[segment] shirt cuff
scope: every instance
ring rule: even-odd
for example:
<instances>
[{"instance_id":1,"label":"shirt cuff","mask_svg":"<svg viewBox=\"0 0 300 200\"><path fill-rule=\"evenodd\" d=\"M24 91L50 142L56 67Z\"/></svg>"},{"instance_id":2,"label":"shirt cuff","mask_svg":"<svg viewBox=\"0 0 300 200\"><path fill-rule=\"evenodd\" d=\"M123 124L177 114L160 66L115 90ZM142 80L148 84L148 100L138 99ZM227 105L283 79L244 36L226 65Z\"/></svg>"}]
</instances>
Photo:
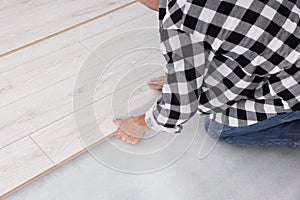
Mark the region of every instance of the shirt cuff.
<instances>
[{"instance_id":1,"label":"shirt cuff","mask_svg":"<svg viewBox=\"0 0 300 200\"><path fill-rule=\"evenodd\" d=\"M155 103L145 114L145 121L148 126L153 130L158 131L156 132L161 132L174 133L178 133L182 130L181 129L180 127L171 128L168 128L158 124L155 118L154 117L153 112L157 104Z\"/></svg>"}]
</instances>

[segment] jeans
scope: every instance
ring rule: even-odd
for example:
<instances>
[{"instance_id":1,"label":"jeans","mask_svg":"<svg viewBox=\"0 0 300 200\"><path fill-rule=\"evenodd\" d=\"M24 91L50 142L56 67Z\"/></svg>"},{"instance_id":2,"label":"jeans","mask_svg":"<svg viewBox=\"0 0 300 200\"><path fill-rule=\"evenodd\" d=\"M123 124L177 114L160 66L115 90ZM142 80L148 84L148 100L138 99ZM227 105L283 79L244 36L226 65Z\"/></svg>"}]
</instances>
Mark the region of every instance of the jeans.
<instances>
[{"instance_id":1,"label":"jeans","mask_svg":"<svg viewBox=\"0 0 300 200\"><path fill-rule=\"evenodd\" d=\"M217 138L221 141L234 144L249 146L273 146L289 148L300 149L300 111L296 111L278 115L259 122L255 124L247 126L241 127L233 127L221 124L210 119L206 115L205 122L205 129L207 134L212 137Z\"/></svg>"}]
</instances>

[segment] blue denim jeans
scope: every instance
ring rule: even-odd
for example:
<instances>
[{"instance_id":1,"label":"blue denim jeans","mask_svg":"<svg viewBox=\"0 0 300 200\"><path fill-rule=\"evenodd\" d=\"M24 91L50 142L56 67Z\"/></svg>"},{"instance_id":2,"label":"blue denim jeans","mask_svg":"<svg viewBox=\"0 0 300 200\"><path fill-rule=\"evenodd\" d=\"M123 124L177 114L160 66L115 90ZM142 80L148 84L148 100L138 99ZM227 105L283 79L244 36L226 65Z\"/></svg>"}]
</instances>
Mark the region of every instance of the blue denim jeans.
<instances>
[{"instance_id":1,"label":"blue denim jeans","mask_svg":"<svg viewBox=\"0 0 300 200\"><path fill-rule=\"evenodd\" d=\"M278 115L259 122L255 124L249 126L239 127L233 127L221 124L210 119L206 115L205 122L205 129L208 135L218 139L223 142L231 143L240 145L251 146L275 146L280 147L300 149L300 111L296 111Z\"/></svg>"}]
</instances>

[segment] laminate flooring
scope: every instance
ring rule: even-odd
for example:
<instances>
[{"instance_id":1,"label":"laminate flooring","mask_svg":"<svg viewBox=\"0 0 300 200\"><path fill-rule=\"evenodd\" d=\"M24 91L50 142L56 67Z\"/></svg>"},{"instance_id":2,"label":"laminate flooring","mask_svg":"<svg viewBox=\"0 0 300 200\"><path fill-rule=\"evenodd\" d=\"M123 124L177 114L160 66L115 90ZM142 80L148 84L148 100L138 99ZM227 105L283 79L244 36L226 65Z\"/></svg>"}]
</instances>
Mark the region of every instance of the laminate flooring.
<instances>
[{"instance_id":1,"label":"laminate flooring","mask_svg":"<svg viewBox=\"0 0 300 200\"><path fill-rule=\"evenodd\" d=\"M0 101L0 198L6 196L86 151L89 146L97 144L113 133L117 128L112 122L113 117L128 115L127 108L137 113L143 112L160 97L160 93L149 89L145 84L150 78L163 74L163 59L159 52L159 43L157 29L157 13L153 12L141 5L131 0L54 0L5 0L0 2ZM89 114L92 109L94 113L96 125L85 116ZM122 104L129 100L134 107ZM90 87L94 87L92 98ZM116 102L114 107L110 106L111 102ZM78 123L78 116L84 119Z\"/></svg>"}]
</instances>

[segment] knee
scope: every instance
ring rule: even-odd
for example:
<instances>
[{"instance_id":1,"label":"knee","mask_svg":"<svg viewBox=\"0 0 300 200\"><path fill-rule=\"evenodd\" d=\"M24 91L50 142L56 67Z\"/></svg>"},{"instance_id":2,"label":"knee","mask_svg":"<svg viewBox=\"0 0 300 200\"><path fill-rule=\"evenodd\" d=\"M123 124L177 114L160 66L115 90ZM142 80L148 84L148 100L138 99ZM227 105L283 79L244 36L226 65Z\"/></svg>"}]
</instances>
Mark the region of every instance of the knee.
<instances>
[{"instance_id":1,"label":"knee","mask_svg":"<svg viewBox=\"0 0 300 200\"><path fill-rule=\"evenodd\" d=\"M210 116L206 116L205 119L205 123L204 127L207 134L208 135L214 138L220 138L221 134L223 129L221 128L223 127L222 124L220 124L216 122L215 122L208 117Z\"/></svg>"}]
</instances>

